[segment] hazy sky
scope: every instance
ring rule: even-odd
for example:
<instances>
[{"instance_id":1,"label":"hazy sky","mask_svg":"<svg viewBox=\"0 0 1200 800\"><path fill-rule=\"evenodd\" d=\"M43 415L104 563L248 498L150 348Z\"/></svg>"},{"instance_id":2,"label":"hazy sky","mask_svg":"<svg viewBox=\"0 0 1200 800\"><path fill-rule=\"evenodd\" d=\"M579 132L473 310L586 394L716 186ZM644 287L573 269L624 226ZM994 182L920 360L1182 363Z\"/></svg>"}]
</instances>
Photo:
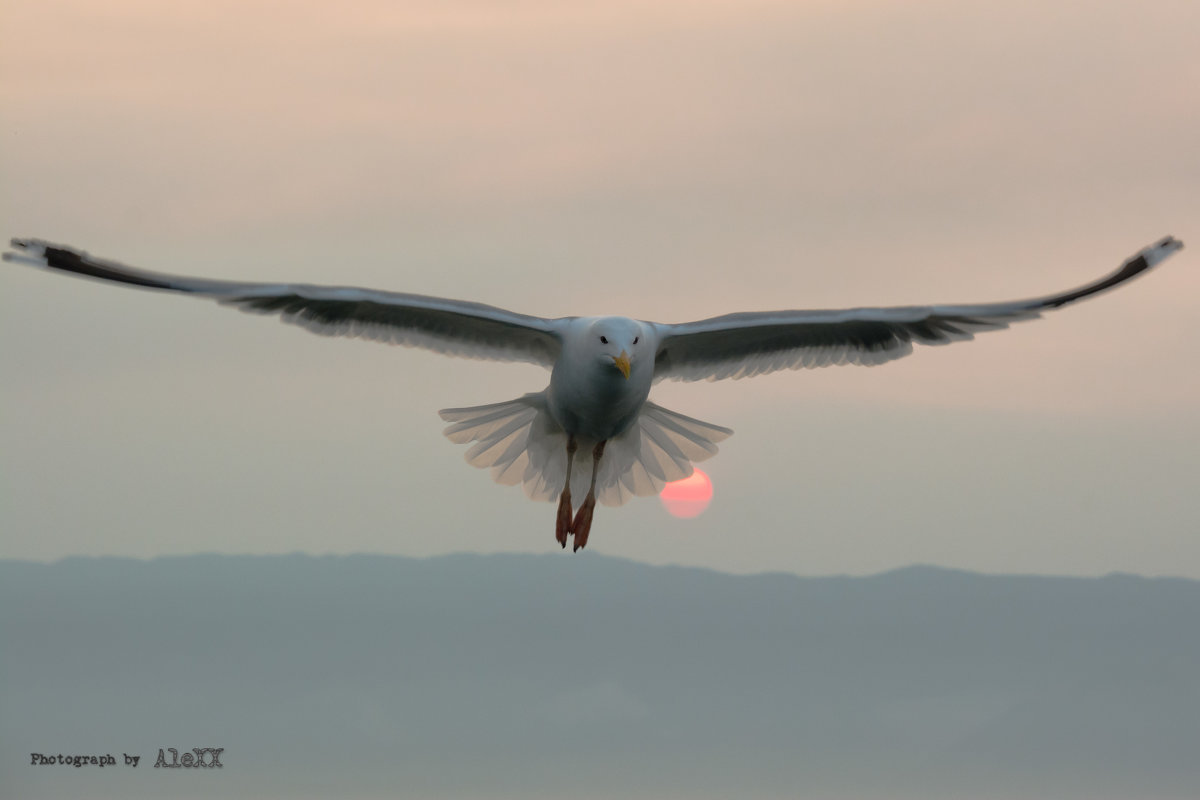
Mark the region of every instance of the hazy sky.
<instances>
[{"instance_id":1,"label":"hazy sky","mask_svg":"<svg viewBox=\"0 0 1200 800\"><path fill-rule=\"evenodd\" d=\"M350 284L470 299L545 316L609 312L673 322L741 310L1003 300L1071 288L1101 275L1162 234L1178 235L1190 248L1133 285L1034 322L881 367L790 372L738 382L657 385L656 402L736 430L706 468L717 490L707 514L675 521L652 498L598 511L588 549L652 562L694 564L732 571L871 572L919 561L989 571L1200 575L1200 329L1200 103L1200 3L637 2L61 2L6 0L0 20L8 35L0 54L0 234L60 240L134 265L213 277ZM437 408L495 402L545 387L540 368L465 361L351 340L323 338L196 300L100 285L5 264L0 274L0 556L50 560L69 554L530 551L553 549L553 507L493 483L442 436Z\"/></svg>"}]
</instances>

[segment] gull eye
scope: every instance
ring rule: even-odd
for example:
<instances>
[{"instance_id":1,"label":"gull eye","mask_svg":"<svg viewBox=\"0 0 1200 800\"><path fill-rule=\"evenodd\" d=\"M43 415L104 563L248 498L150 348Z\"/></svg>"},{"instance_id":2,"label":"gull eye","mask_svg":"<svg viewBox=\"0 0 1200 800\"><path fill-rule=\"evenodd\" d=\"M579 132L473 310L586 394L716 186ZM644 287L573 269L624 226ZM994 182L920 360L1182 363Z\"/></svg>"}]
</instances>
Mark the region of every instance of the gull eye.
<instances>
[{"instance_id":1,"label":"gull eye","mask_svg":"<svg viewBox=\"0 0 1200 800\"><path fill-rule=\"evenodd\" d=\"M640 337L635 337L632 342L635 346L638 342Z\"/></svg>"},{"instance_id":2,"label":"gull eye","mask_svg":"<svg viewBox=\"0 0 1200 800\"><path fill-rule=\"evenodd\" d=\"M601 343L605 344L609 343L607 337L602 335L600 338Z\"/></svg>"}]
</instances>

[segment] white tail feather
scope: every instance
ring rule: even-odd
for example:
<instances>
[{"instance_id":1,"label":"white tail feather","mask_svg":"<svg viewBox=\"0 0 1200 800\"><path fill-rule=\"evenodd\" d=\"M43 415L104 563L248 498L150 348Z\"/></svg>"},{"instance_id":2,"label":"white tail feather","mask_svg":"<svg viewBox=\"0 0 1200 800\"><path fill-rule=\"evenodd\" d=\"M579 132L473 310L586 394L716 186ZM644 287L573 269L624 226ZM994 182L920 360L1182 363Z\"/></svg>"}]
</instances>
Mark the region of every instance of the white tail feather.
<instances>
[{"instance_id":1,"label":"white tail feather","mask_svg":"<svg viewBox=\"0 0 1200 800\"><path fill-rule=\"evenodd\" d=\"M443 433L457 444L473 443L465 457L475 467L490 468L493 479L506 486L521 483L531 499L557 501L565 480L567 435L549 414L544 393L530 393L514 400L470 408L444 409L438 413L449 424ZM657 494L667 482L691 476L694 464L717 453L716 443L728 437L733 431L673 412L648 401L641 410L637 420L627 431L609 440L599 466L596 485L596 498L605 505L621 505L632 497ZM572 470L571 493L578 500L586 494L591 479L593 442L580 437Z\"/></svg>"}]
</instances>

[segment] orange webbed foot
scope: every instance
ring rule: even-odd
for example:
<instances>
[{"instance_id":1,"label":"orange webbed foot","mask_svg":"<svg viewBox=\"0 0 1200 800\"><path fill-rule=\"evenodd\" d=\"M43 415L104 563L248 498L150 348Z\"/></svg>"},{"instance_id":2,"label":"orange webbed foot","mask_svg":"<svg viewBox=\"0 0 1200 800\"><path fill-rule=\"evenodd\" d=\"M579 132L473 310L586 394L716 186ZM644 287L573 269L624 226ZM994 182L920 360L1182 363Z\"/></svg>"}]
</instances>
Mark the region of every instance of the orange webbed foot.
<instances>
[{"instance_id":1,"label":"orange webbed foot","mask_svg":"<svg viewBox=\"0 0 1200 800\"><path fill-rule=\"evenodd\" d=\"M590 492L578 511L571 526L574 534L574 542L573 551L577 551L586 545L592 522L595 505L595 497Z\"/></svg>"},{"instance_id":2,"label":"orange webbed foot","mask_svg":"<svg viewBox=\"0 0 1200 800\"><path fill-rule=\"evenodd\" d=\"M572 532L572 511L570 491L567 489L562 493L557 511L555 537L558 542L565 549L568 535Z\"/></svg>"}]
</instances>

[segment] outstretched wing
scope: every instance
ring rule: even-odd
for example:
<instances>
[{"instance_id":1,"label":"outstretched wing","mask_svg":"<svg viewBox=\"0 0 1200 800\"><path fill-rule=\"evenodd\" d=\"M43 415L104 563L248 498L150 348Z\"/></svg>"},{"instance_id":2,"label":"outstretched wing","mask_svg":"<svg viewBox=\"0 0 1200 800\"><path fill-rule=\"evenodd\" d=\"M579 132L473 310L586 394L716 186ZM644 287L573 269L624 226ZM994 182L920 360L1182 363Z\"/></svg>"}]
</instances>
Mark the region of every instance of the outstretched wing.
<instances>
[{"instance_id":1,"label":"outstretched wing","mask_svg":"<svg viewBox=\"0 0 1200 800\"><path fill-rule=\"evenodd\" d=\"M808 311L804 310L732 314L694 322L670 325L656 324L658 339L655 379L712 380L747 377L778 370L837 365L876 365L911 354L913 342L934 346L972 339L975 332L1006 328L1012 322L1036 318L1045 310L1057 308L1120 285L1149 269L1182 247L1182 243L1169 236L1135 254L1111 275L1075 290L1036 299L989 304L929 306Z\"/></svg>"},{"instance_id":2,"label":"outstretched wing","mask_svg":"<svg viewBox=\"0 0 1200 800\"><path fill-rule=\"evenodd\" d=\"M118 263L91 257L85 252L32 239L13 239L11 244L18 252L5 252L3 259L138 287L191 294L212 299L248 312L279 315L284 322L299 325L321 335L354 337L423 348L450 355L493 360L530 362L552 367L562 345L555 321L470 302L357 288L223 281L168 275L130 268Z\"/></svg>"}]
</instances>

